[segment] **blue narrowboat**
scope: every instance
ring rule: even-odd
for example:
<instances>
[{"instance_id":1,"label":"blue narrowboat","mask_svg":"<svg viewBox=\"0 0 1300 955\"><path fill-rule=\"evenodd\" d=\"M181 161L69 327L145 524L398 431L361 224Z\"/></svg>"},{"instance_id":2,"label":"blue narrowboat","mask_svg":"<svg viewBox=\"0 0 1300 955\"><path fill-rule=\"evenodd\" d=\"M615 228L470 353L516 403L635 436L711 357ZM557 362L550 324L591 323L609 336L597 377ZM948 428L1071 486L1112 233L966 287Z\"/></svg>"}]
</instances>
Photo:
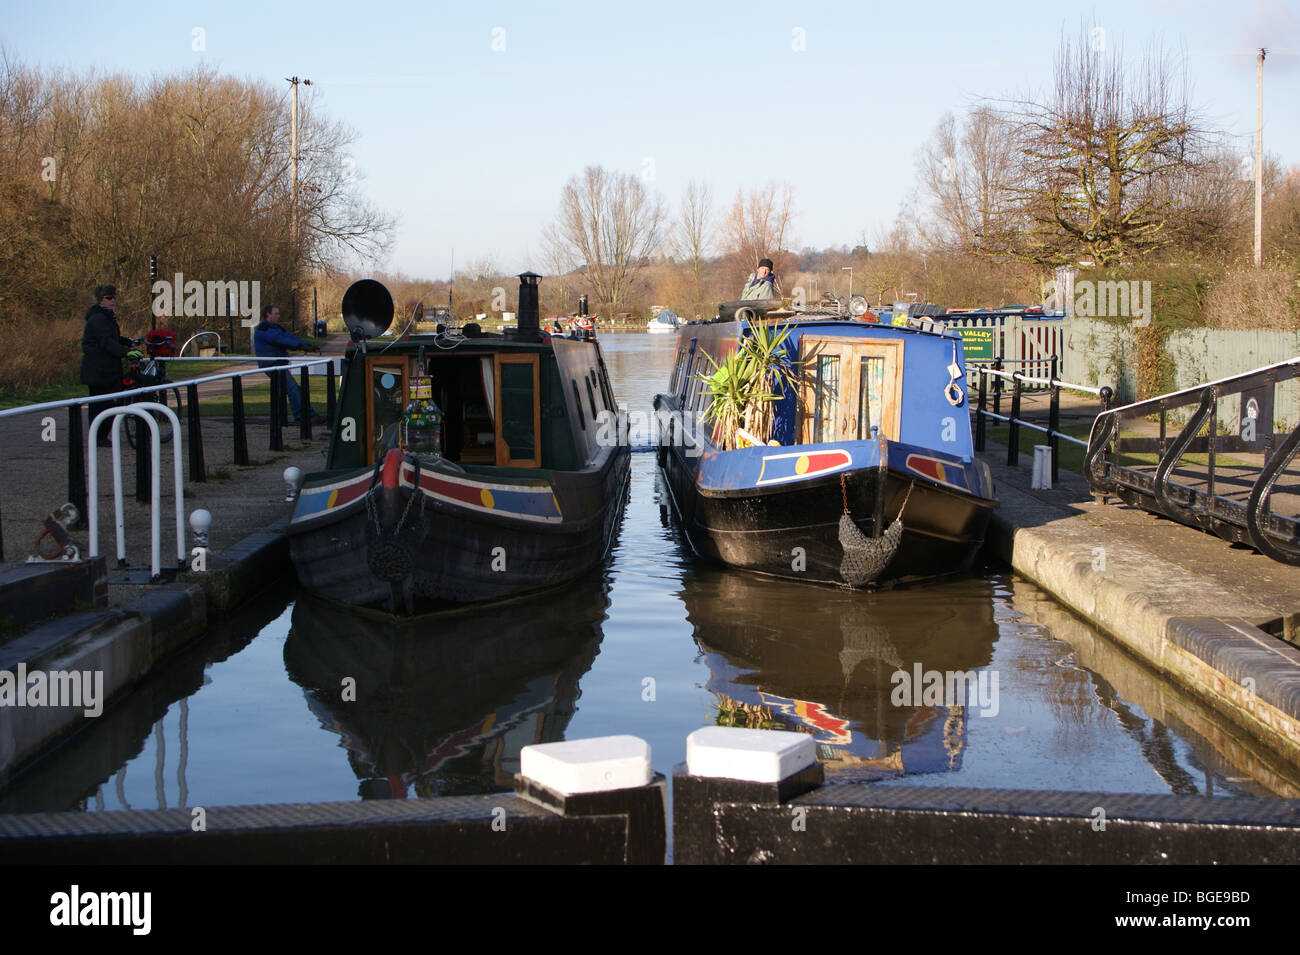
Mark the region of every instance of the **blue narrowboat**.
<instances>
[{"instance_id":1,"label":"blue narrowboat","mask_svg":"<svg viewBox=\"0 0 1300 955\"><path fill-rule=\"evenodd\" d=\"M688 540L698 555L747 570L789 579L857 588L935 578L969 569L981 547L995 502L988 466L974 456L961 338L931 318L908 318L905 325L877 325L861 300L851 314L812 314L754 302L724 304L717 319L682 326L669 390L654 399L659 431L658 459ZM771 401L769 434L749 434L733 449L710 414L710 374L761 324L784 334L782 359L792 372Z\"/></svg>"}]
</instances>

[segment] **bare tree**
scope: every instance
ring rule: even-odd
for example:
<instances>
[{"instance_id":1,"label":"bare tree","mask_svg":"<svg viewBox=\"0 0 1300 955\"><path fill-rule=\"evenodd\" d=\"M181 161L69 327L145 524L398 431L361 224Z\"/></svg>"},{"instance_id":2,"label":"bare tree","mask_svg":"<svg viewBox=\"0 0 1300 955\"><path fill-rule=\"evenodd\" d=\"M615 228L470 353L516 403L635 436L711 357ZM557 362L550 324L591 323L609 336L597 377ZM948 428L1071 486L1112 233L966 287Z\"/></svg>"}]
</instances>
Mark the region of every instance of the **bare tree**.
<instances>
[{"instance_id":1,"label":"bare tree","mask_svg":"<svg viewBox=\"0 0 1300 955\"><path fill-rule=\"evenodd\" d=\"M703 275L711 244L713 210L711 188L706 180L690 180L681 199L679 214L671 239L674 254L685 262L694 282L694 300L691 307L696 311L701 309L704 301L703 288Z\"/></svg>"},{"instance_id":2,"label":"bare tree","mask_svg":"<svg viewBox=\"0 0 1300 955\"><path fill-rule=\"evenodd\" d=\"M338 123L329 121L315 109L315 95L309 94L304 105L300 105L299 138L301 187L299 191L300 217L304 230L302 253L308 266L329 267L343 261L378 262L386 256L394 239L395 219L365 200L359 187L362 176L346 150L355 138L354 131Z\"/></svg>"},{"instance_id":3,"label":"bare tree","mask_svg":"<svg viewBox=\"0 0 1300 955\"><path fill-rule=\"evenodd\" d=\"M1021 162L1013 192L1016 216L1007 222L997 242L987 243L990 250L1041 264L1061 264L1086 255L1103 268L1178 243L1190 228L1185 205L1171 184L1205 160L1209 139L1190 103L1185 77L1161 51L1149 52L1136 72L1128 67L1121 49L1095 50L1083 29L1074 42L1063 38L1056 64L1054 90L1046 101L1023 100L1003 116L1014 125Z\"/></svg>"},{"instance_id":4,"label":"bare tree","mask_svg":"<svg viewBox=\"0 0 1300 955\"><path fill-rule=\"evenodd\" d=\"M567 314L574 309L579 292L580 276L573 275L582 263L574 261L569 245L559 234L553 224L544 230L541 237L541 251L543 266L551 280L541 284L541 303L544 313L550 315L560 315Z\"/></svg>"},{"instance_id":5,"label":"bare tree","mask_svg":"<svg viewBox=\"0 0 1300 955\"><path fill-rule=\"evenodd\" d=\"M772 258L777 275L781 274L785 246L790 240L790 230L794 214L794 189L792 184L771 182L765 186L748 192L740 190L720 227L720 243L739 273L749 273L762 257Z\"/></svg>"},{"instance_id":6,"label":"bare tree","mask_svg":"<svg viewBox=\"0 0 1300 955\"><path fill-rule=\"evenodd\" d=\"M591 166L569 180L563 189L558 217L548 236L549 242L558 245L567 256L584 264L588 280L598 301L613 313L630 300L633 289L650 255L660 245L665 214L662 201L648 192L639 178Z\"/></svg>"},{"instance_id":7,"label":"bare tree","mask_svg":"<svg viewBox=\"0 0 1300 955\"><path fill-rule=\"evenodd\" d=\"M920 256L913 246L913 236L901 216L887 233L879 233L871 245L875 250L870 255L861 280L867 291L874 294L877 307L885 304L887 295L890 302L897 300L905 290L903 285L914 271Z\"/></svg>"},{"instance_id":8,"label":"bare tree","mask_svg":"<svg viewBox=\"0 0 1300 955\"><path fill-rule=\"evenodd\" d=\"M922 149L918 161L918 170L922 186L929 194L939 244L966 251L982 247L985 237L1003 232L1012 197L1010 187L1016 175L1016 144L1011 130L994 109L979 105L966 116L964 126L960 126L950 112L942 118L932 137Z\"/></svg>"}]
</instances>

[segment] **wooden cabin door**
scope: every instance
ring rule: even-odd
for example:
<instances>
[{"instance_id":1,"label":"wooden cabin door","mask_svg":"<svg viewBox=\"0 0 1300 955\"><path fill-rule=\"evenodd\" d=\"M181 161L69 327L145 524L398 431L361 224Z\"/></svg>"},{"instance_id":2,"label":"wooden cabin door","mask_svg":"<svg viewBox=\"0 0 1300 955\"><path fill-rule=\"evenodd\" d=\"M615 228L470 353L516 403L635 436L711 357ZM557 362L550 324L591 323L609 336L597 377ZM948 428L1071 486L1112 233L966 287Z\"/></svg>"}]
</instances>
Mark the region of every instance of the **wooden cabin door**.
<instances>
[{"instance_id":1,"label":"wooden cabin door","mask_svg":"<svg viewBox=\"0 0 1300 955\"><path fill-rule=\"evenodd\" d=\"M801 393L800 398L801 442L806 444L869 439L873 425L879 434L891 440L898 440L900 426L903 341L803 336L800 342Z\"/></svg>"},{"instance_id":2,"label":"wooden cabin door","mask_svg":"<svg viewBox=\"0 0 1300 955\"><path fill-rule=\"evenodd\" d=\"M539 467L541 462L541 431L538 358L536 354L502 355L496 357L496 462L497 466Z\"/></svg>"}]
</instances>

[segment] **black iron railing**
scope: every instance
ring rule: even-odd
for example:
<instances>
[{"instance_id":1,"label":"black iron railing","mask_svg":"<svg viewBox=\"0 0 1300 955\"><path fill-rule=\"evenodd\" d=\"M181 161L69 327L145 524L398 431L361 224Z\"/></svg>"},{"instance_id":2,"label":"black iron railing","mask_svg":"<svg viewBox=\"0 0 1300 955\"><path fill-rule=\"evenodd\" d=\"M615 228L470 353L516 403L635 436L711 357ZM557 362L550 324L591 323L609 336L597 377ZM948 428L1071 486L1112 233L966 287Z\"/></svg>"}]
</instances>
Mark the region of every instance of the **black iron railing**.
<instances>
[{"instance_id":1,"label":"black iron railing","mask_svg":"<svg viewBox=\"0 0 1300 955\"><path fill-rule=\"evenodd\" d=\"M1235 542L1248 544L1275 560L1300 566L1300 478L1292 474L1280 489L1278 485L1300 446L1300 423L1288 431L1274 415L1278 385L1300 377L1300 357L1257 370L1111 410L1100 415L1094 423L1085 460L1085 473L1095 495L1112 496ZM1273 513L1272 502L1275 490L1286 492L1289 513Z\"/></svg>"},{"instance_id":2,"label":"black iron railing","mask_svg":"<svg viewBox=\"0 0 1300 955\"><path fill-rule=\"evenodd\" d=\"M977 452L985 451L987 424L990 419L1008 424L1007 464L1017 466L1020 452L1020 429L1024 427L1046 435L1050 452L1052 482L1059 480L1059 441L1065 440L1086 448L1086 443L1060 430L1060 393L1063 389L1099 395L1103 414L1109 408L1114 392L1108 385L1099 388L1063 381L1058 378L1059 356L1053 355L1050 359L1048 378L1040 378L1004 370L1004 364L1042 364L1041 359L1006 360L999 358L987 363L971 361L967 363L968 374L978 375L974 444ZM1040 391L1045 388L1049 393L1048 416L1046 425L1022 418L1021 399L1026 389ZM1002 415L1002 399L1010 381L1010 414Z\"/></svg>"}]
</instances>

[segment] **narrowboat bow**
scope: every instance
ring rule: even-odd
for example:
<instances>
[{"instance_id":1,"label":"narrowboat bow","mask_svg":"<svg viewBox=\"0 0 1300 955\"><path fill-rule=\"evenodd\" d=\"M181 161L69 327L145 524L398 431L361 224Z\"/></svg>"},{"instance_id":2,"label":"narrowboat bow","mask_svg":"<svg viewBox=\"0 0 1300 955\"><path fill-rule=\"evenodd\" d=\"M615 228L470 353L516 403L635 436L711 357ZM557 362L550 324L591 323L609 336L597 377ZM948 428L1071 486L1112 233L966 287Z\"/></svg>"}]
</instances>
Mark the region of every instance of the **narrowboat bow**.
<instances>
[{"instance_id":1,"label":"narrowboat bow","mask_svg":"<svg viewBox=\"0 0 1300 955\"><path fill-rule=\"evenodd\" d=\"M935 578L969 569L982 543L995 502L988 467L973 456L961 339L929 319L910 319L906 327L870 324L864 301L857 295L848 315L781 309L781 303L728 303L715 321L690 323L679 330L677 360L668 391L654 399L660 432L659 461L689 542L698 555L752 571L796 580L866 589L885 583ZM772 360L787 371L769 381L764 433L727 428L712 406L721 400L728 354L755 354L751 344L761 329L775 349Z\"/></svg>"},{"instance_id":2,"label":"narrowboat bow","mask_svg":"<svg viewBox=\"0 0 1300 955\"><path fill-rule=\"evenodd\" d=\"M619 414L600 346L589 336L562 338L539 333L537 275L525 272L521 277L518 328L493 336L470 324L458 333L440 326L437 333L374 343L392 321L393 303L387 289L371 279L355 283L344 296L343 311L354 340L347 352L326 470L305 476L287 532L298 579L308 590L343 603L407 615L528 593L570 581L603 561L626 497L628 447L599 440L599 418Z\"/></svg>"}]
</instances>

